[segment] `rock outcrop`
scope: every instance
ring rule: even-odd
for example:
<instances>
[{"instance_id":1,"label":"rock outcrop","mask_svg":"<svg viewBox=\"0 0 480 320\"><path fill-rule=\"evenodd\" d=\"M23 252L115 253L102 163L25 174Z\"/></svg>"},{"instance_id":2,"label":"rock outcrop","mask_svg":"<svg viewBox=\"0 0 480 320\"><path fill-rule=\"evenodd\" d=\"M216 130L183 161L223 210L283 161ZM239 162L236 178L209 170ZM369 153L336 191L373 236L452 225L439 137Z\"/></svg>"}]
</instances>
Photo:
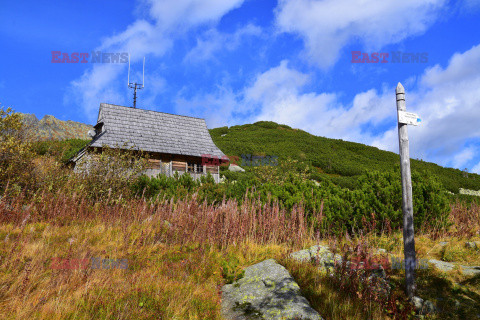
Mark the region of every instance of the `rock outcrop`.
<instances>
[{"instance_id":1,"label":"rock outcrop","mask_svg":"<svg viewBox=\"0 0 480 320\"><path fill-rule=\"evenodd\" d=\"M300 294L300 288L285 268L272 259L270 259L246 268L243 278L232 284L225 285L222 290L222 314L225 319L237 320L246 319L283 319L287 320L291 319L320 320L321 316L310 306L308 300Z\"/></svg>"},{"instance_id":2,"label":"rock outcrop","mask_svg":"<svg viewBox=\"0 0 480 320\"><path fill-rule=\"evenodd\" d=\"M70 120L66 121L60 120L50 115L46 115L40 120L33 114L21 114L27 130L32 136L33 139L38 140L54 140L77 139L89 140L92 138L88 136L88 131L94 128L90 125L84 124L79 122L71 121Z\"/></svg>"},{"instance_id":3,"label":"rock outcrop","mask_svg":"<svg viewBox=\"0 0 480 320\"><path fill-rule=\"evenodd\" d=\"M235 164L230 164L228 169L231 171L236 172L245 172L245 169L244 169L239 166Z\"/></svg>"},{"instance_id":4,"label":"rock outcrop","mask_svg":"<svg viewBox=\"0 0 480 320\"><path fill-rule=\"evenodd\" d=\"M455 268L456 264L448 262L438 260L434 259L430 259L432 260L428 260L428 263L433 265L434 266L439 270L444 272L448 272L453 270ZM480 275L480 266L473 266L457 265L461 267L460 269L462 274L468 276L473 276Z\"/></svg>"},{"instance_id":5,"label":"rock outcrop","mask_svg":"<svg viewBox=\"0 0 480 320\"><path fill-rule=\"evenodd\" d=\"M416 311L421 315L425 315L432 314L436 313L438 310L434 303L428 300L425 300L417 296L412 297L412 302Z\"/></svg>"},{"instance_id":6,"label":"rock outcrop","mask_svg":"<svg viewBox=\"0 0 480 320\"><path fill-rule=\"evenodd\" d=\"M335 254L330 251L328 246L316 245L306 249L289 254L291 258L302 262L308 262L313 263L319 267L323 272L327 272L332 276L336 276L334 272L332 272L335 265L343 265L343 259L339 254ZM386 275L385 271L381 265L371 266L366 265L362 262L354 263L347 261L345 263L345 267L349 268L356 269L360 276L365 282L370 284L375 287L379 295L388 296L391 289L390 285L386 279Z\"/></svg>"},{"instance_id":7,"label":"rock outcrop","mask_svg":"<svg viewBox=\"0 0 480 320\"><path fill-rule=\"evenodd\" d=\"M335 263L340 264L342 263L342 257L338 254L334 254L330 251L328 246L316 245L307 249L301 250L290 254L290 257L298 261L307 262L311 262L317 264L322 268L328 270L334 267Z\"/></svg>"}]
</instances>

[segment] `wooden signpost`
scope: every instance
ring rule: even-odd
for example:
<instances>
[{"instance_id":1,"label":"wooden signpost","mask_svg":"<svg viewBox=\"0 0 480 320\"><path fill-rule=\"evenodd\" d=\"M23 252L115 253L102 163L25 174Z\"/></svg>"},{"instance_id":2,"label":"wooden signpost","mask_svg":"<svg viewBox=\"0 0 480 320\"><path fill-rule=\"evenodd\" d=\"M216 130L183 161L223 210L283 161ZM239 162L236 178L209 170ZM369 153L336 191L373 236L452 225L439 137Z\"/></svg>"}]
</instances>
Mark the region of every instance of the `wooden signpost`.
<instances>
[{"instance_id":1,"label":"wooden signpost","mask_svg":"<svg viewBox=\"0 0 480 320\"><path fill-rule=\"evenodd\" d=\"M420 120L416 114L406 112L405 93L404 87L399 82L396 88L396 98L398 121L399 149L401 164L402 188L403 233L406 283L407 294L411 299L414 295L416 290L415 279L416 256L415 249L413 214L412 191L411 171L410 166L409 145L407 125L417 125Z\"/></svg>"}]
</instances>

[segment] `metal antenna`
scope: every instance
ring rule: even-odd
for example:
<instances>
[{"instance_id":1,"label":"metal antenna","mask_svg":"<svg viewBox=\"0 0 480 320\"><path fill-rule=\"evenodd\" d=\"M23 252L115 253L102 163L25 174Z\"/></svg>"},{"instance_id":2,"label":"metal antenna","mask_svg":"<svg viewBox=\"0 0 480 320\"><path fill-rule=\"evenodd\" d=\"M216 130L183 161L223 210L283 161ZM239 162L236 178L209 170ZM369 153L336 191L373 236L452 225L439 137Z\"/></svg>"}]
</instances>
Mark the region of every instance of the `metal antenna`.
<instances>
[{"instance_id":1,"label":"metal antenna","mask_svg":"<svg viewBox=\"0 0 480 320\"><path fill-rule=\"evenodd\" d=\"M136 108L137 90L138 89L139 90L144 88L144 78L145 62L145 58L144 56L143 63L143 78L142 83L137 83L135 82L131 83L129 82L130 66L130 54L129 57L129 63L128 76L127 80L128 88L130 88L134 89L133 102L133 108Z\"/></svg>"}]
</instances>

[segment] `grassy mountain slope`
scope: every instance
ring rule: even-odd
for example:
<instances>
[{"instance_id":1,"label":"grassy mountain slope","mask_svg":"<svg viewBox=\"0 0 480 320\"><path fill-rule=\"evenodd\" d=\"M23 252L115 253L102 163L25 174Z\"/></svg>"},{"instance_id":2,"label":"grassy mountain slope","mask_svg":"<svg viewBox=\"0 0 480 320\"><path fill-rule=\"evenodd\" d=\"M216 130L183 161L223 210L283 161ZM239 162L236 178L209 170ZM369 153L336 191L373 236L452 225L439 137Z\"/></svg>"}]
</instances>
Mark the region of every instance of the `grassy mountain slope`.
<instances>
[{"instance_id":1,"label":"grassy mountain slope","mask_svg":"<svg viewBox=\"0 0 480 320\"><path fill-rule=\"evenodd\" d=\"M392 152L383 151L371 146L346 141L315 136L299 129L293 129L285 125L281 125L273 122L261 121L256 123L236 126L211 129L210 133L215 144L226 154L230 156L240 156L244 154L277 156L281 159L290 158L309 163L318 169L318 176L331 178L335 183L345 186L354 186L357 176L364 172L373 170L388 171L399 165L399 155ZM457 193L459 188L480 190L480 176L476 174L468 174L457 169L445 168L433 163L411 159L412 170L424 171L437 176L447 190Z\"/></svg>"}]
</instances>

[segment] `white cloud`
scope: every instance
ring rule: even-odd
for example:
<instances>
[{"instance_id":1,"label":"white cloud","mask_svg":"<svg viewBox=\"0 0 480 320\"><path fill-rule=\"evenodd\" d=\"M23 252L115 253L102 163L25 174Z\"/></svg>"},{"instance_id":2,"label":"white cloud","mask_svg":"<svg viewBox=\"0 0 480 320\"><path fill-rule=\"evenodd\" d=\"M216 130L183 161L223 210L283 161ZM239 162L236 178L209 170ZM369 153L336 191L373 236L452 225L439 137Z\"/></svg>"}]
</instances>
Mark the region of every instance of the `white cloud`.
<instances>
[{"instance_id":1,"label":"white cloud","mask_svg":"<svg viewBox=\"0 0 480 320\"><path fill-rule=\"evenodd\" d=\"M201 106L213 105L217 107L204 109L201 116L214 119L215 125L235 124L263 120L269 120L299 128L317 135L369 144L387 150L398 152L398 141L394 86L385 86L380 93L373 89L356 94L350 103L344 104L335 92L327 93L306 92L304 88L311 80L310 76L289 67L287 61L282 61L279 65L260 74L236 95L232 90L221 87L216 93L202 98L198 95L193 102L186 99L180 101L185 105L195 105L198 111ZM480 159L480 71L480 44L463 53L455 54L445 68L438 66L428 69L419 77L417 89L406 91L407 110L419 114L422 119L421 125L409 128L410 148L410 157L436 162L443 165L461 168L474 166ZM478 171L479 164L473 169Z\"/></svg>"},{"instance_id":2,"label":"white cloud","mask_svg":"<svg viewBox=\"0 0 480 320\"><path fill-rule=\"evenodd\" d=\"M427 0L423 1L413 0L398 1L394 0L379 1L373 0L279 0L279 4L276 10L276 23L280 32L290 32L300 35L304 40L309 61L324 69L333 65L337 61L341 49L351 41L359 40L369 50L375 50L392 43L397 43L411 36L422 34L437 18L441 9L448 2L444 0Z\"/></svg>"},{"instance_id":3,"label":"white cloud","mask_svg":"<svg viewBox=\"0 0 480 320\"><path fill-rule=\"evenodd\" d=\"M471 172L473 173L480 174L480 162L477 163L479 164L477 164L472 168Z\"/></svg>"},{"instance_id":4,"label":"white cloud","mask_svg":"<svg viewBox=\"0 0 480 320\"><path fill-rule=\"evenodd\" d=\"M214 57L215 53L221 50L225 50L232 51L238 48L244 38L254 36L260 36L262 32L261 28L252 24L248 24L240 28L232 34L228 34L219 32L215 29L211 29L197 39L197 44L185 57L184 61L195 62L202 62L210 59Z\"/></svg>"},{"instance_id":5,"label":"white cloud","mask_svg":"<svg viewBox=\"0 0 480 320\"><path fill-rule=\"evenodd\" d=\"M70 83L69 92L64 97L64 104L71 104L75 100L76 102L81 104L91 123L93 123L96 119L100 102L111 102L124 101L124 97L110 86L112 80L119 76L123 70L120 66L113 64L100 64L88 70L77 80L75 80Z\"/></svg>"},{"instance_id":6,"label":"white cloud","mask_svg":"<svg viewBox=\"0 0 480 320\"><path fill-rule=\"evenodd\" d=\"M142 98L139 103L139 108L150 108L155 105L156 100L165 90L167 83L165 79L159 76L152 75L154 76L146 76L145 82L146 84L143 90L144 92ZM139 72L139 78L141 75ZM129 94L132 94L131 90Z\"/></svg>"},{"instance_id":7,"label":"white cloud","mask_svg":"<svg viewBox=\"0 0 480 320\"><path fill-rule=\"evenodd\" d=\"M171 1L167 0L145 0L141 3L147 12L151 21L140 19L129 25L125 31L104 39L99 47L95 49L104 52L130 52L132 63L139 62L145 56L162 56L172 45L173 40L190 29L202 24L215 23L227 12L240 6L244 0L206 0L202 1L186 0ZM96 64L86 71L79 79L72 81L64 99L65 103L74 101L83 108L90 121L95 121L97 108L100 102L113 101L120 103L125 101L124 94L114 89L114 82L119 83L118 77L125 72L126 64Z\"/></svg>"},{"instance_id":8,"label":"white cloud","mask_svg":"<svg viewBox=\"0 0 480 320\"><path fill-rule=\"evenodd\" d=\"M473 159L476 153L476 149L473 147L468 147L463 150L459 153L455 155L454 155L452 163L453 163L453 167L457 168L461 168L465 166L469 161Z\"/></svg>"},{"instance_id":9,"label":"white cloud","mask_svg":"<svg viewBox=\"0 0 480 320\"><path fill-rule=\"evenodd\" d=\"M198 94L190 99L183 98L181 92L178 96L177 100L175 101L176 107L176 111L180 114L189 114L206 118L208 127L214 127L238 124L235 122L240 120L238 113L241 112L241 103L239 98L231 89L220 87L217 92L206 94Z\"/></svg>"},{"instance_id":10,"label":"white cloud","mask_svg":"<svg viewBox=\"0 0 480 320\"><path fill-rule=\"evenodd\" d=\"M375 90L371 90L357 94L350 106L345 106L340 103L338 97L335 93L326 93L304 92L303 88L311 81L310 76L288 67L288 61L284 60L279 65L260 74L255 78L251 85L246 87L238 94L234 94L232 90L220 86L216 93L187 99L180 97L177 101L177 109L179 113L187 111L209 119L209 126L227 125L264 120L273 121L302 129L314 134L324 136L367 143L371 141L371 132L364 132L362 126L370 123L376 126L382 119L395 115L385 95L379 96Z\"/></svg>"},{"instance_id":11,"label":"white cloud","mask_svg":"<svg viewBox=\"0 0 480 320\"><path fill-rule=\"evenodd\" d=\"M412 155L440 163L444 165L459 167L467 165L474 159L479 159L480 155L477 149L466 147L467 141L480 142L480 44L463 53L454 55L446 68L436 66L426 70L420 79L418 90L406 91L407 107L410 111L418 113L422 118L422 125L410 129ZM380 138L373 142L377 146L394 151L398 142L394 138L397 128L392 128Z\"/></svg>"},{"instance_id":12,"label":"white cloud","mask_svg":"<svg viewBox=\"0 0 480 320\"><path fill-rule=\"evenodd\" d=\"M178 30L183 32L187 29L205 23L218 21L220 18L233 9L240 7L244 0L179 0L174 1L168 0L146 0L144 1L150 9L150 16L155 20L158 27L162 30L168 32L178 32Z\"/></svg>"},{"instance_id":13,"label":"white cloud","mask_svg":"<svg viewBox=\"0 0 480 320\"><path fill-rule=\"evenodd\" d=\"M336 93L325 93L303 92L302 88L309 82L309 76L289 68L284 60L279 66L271 69L257 77L253 85L245 90L246 102L255 101L260 104L260 111L254 120L269 120L303 129L314 134L334 138L362 142L366 143L370 141L371 132L367 132L361 127L369 124L376 125L384 119L392 115L387 98L383 96L379 96L375 90L371 90L357 94L350 105L346 106L341 103Z\"/></svg>"},{"instance_id":14,"label":"white cloud","mask_svg":"<svg viewBox=\"0 0 480 320\"><path fill-rule=\"evenodd\" d=\"M459 3L461 7L462 11L472 13L472 12L480 9L480 1L478 0L460 0Z\"/></svg>"},{"instance_id":15,"label":"white cloud","mask_svg":"<svg viewBox=\"0 0 480 320\"><path fill-rule=\"evenodd\" d=\"M246 100L267 101L272 101L277 100L282 97L288 96L293 94L297 94L298 90L306 84L309 80L309 76L287 67L288 62L287 60L283 60L278 67L272 68L257 77L253 85L246 89Z\"/></svg>"}]
</instances>

